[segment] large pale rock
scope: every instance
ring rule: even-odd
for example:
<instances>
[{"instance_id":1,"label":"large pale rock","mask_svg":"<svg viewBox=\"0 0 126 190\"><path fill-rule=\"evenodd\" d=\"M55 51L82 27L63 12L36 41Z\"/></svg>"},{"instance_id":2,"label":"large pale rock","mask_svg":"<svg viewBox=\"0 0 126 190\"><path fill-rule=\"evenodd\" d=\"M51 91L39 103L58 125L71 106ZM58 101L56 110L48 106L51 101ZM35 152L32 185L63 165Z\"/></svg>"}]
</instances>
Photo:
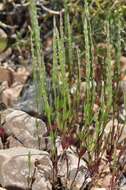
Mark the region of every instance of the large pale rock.
<instances>
[{"instance_id":1,"label":"large pale rock","mask_svg":"<svg viewBox=\"0 0 126 190\"><path fill-rule=\"evenodd\" d=\"M51 190L51 185L49 181L52 172L51 161L50 161L48 153L44 151L40 151L36 149L31 149L20 147L16 148L12 148L4 150L0 150L0 183L3 187L7 188L8 187L14 190L15 189L17 188L26 189L28 188L28 179L30 179L30 177L34 176L34 181L32 185L32 190ZM35 164L36 159L38 163L40 164L36 165Z\"/></svg>"},{"instance_id":2,"label":"large pale rock","mask_svg":"<svg viewBox=\"0 0 126 190\"><path fill-rule=\"evenodd\" d=\"M45 139L43 136L47 131L47 129L45 123L39 119L32 117L26 113L22 111L16 110L11 110L11 111L9 114L5 115L5 122L4 126L3 126L6 132L10 137L8 138L10 145L10 147L22 146L30 148L35 148L44 149L46 145L45 144Z\"/></svg>"}]
</instances>

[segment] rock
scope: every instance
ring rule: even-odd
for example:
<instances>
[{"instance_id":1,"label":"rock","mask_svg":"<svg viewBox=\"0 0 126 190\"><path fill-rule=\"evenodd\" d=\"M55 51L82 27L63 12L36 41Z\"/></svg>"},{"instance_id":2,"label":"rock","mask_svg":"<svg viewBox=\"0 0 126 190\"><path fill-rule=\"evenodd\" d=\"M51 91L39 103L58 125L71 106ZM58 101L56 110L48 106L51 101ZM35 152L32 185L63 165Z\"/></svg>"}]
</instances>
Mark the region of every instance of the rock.
<instances>
[{"instance_id":1,"label":"rock","mask_svg":"<svg viewBox=\"0 0 126 190\"><path fill-rule=\"evenodd\" d=\"M37 92L36 94L36 89L35 85L29 85L27 89L26 87L25 89L22 96L19 100L14 106L15 109L18 109L26 112L33 111L37 112L38 111L42 111L42 104L39 104L39 108L37 108L36 100Z\"/></svg>"},{"instance_id":2,"label":"rock","mask_svg":"<svg viewBox=\"0 0 126 190\"><path fill-rule=\"evenodd\" d=\"M126 177L123 175L122 175L119 181L119 190L126 190Z\"/></svg>"},{"instance_id":3,"label":"rock","mask_svg":"<svg viewBox=\"0 0 126 190\"><path fill-rule=\"evenodd\" d=\"M6 134L8 134L8 140L10 140L10 147L22 146L30 148L35 148L44 149L46 145L45 144L45 137L42 136L47 132L47 129L45 124L42 120L32 117L26 113L22 111L16 110L11 109L11 113L10 111L5 117L5 123L3 126L5 130Z\"/></svg>"},{"instance_id":4,"label":"rock","mask_svg":"<svg viewBox=\"0 0 126 190\"><path fill-rule=\"evenodd\" d=\"M29 75L30 77L31 72L27 69L24 67L20 67L20 69L19 67L15 73L14 71L14 78L15 82L20 82L21 84L25 84L27 82Z\"/></svg>"},{"instance_id":5,"label":"rock","mask_svg":"<svg viewBox=\"0 0 126 190\"><path fill-rule=\"evenodd\" d=\"M12 63L10 57L12 53L12 48L9 48L9 47L4 52L0 53L0 62L2 62L3 63L3 66L5 64L6 65L6 61L9 58L8 63L11 63L12 66L14 63ZM3 62L4 62L4 63ZM10 65L10 64L9 65Z\"/></svg>"},{"instance_id":6,"label":"rock","mask_svg":"<svg viewBox=\"0 0 126 190\"><path fill-rule=\"evenodd\" d=\"M126 92L126 80L121 80L119 83L119 90L120 92L119 93L121 94L121 91L125 96ZM120 98L120 97L119 96L119 98ZM123 97L122 96L122 98L123 98Z\"/></svg>"},{"instance_id":7,"label":"rock","mask_svg":"<svg viewBox=\"0 0 126 190\"><path fill-rule=\"evenodd\" d=\"M38 107L37 106L36 99L37 101L37 90L38 92L37 87L38 83L35 82L33 85L33 83L31 84L29 83L27 87L28 88L24 88L24 93L23 91L22 96L14 106L15 109L17 109L27 112L32 112L30 111L37 112L43 113L44 109L44 103L43 98L40 97ZM49 78L45 79L47 80L46 82L48 98L50 105L52 105L54 101L53 102L52 92L51 79Z\"/></svg>"},{"instance_id":8,"label":"rock","mask_svg":"<svg viewBox=\"0 0 126 190\"><path fill-rule=\"evenodd\" d=\"M0 3L0 11L3 11L4 9L4 4L2 3Z\"/></svg>"},{"instance_id":9,"label":"rock","mask_svg":"<svg viewBox=\"0 0 126 190\"><path fill-rule=\"evenodd\" d=\"M0 138L0 149L3 149L3 145L1 137Z\"/></svg>"},{"instance_id":10,"label":"rock","mask_svg":"<svg viewBox=\"0 0 126 190\"><path fill-rule=\"evenodd\" d=\"M126 116L126 112L125 105L123 103L120 107L119 114L119 120L124 123L125 121Z\"/></svg>"},{"instance_id":11,"label":"rock","mask_svg":"<svg viewBox=\"0 0 126 190\"><path fill-rule=\"evenodd\" d=\"M1 137L0 138L0 149L3 149L3 145Z\"/></svg>"},{"instance_id":12,"label":"rock","mask_svg":"<svg viewBox=\"0 0 126 190\"><path fill-rule=\"evenodd\" d=\"M10 86L11 86L13 82L14 79L13 70L9 69L10 68L5 68L1 66L0 67L0 82L7 81L9 87Z\"/></svg>"},{"instance_id":13,"label":"rock","mask_svg":"<svg viewBox=\"0 0 126 190\"><path fill-rule=\"evenodd\" d=\"M52 173L51 164L48 153L44 151L42 151L35 149L31 149L20 147L16 148L12 148L3 150L0 150L0 183L3 187L15 190L17 188L25 189L29 187L28 182L28 178L29 180L29 185L30 183L30 179L34 178L33 184L32 186L32 190L50 190L52 189L49 180L51 176L50 174ZM36 163L34 162L39 162L38 167Z\"/></svg>"},{"instance_id":14,"label":"rock","mask_svg":"<svg viewBox=\"0 0 126 190\"><path fill-rule=\"evenodd\" d=\"M119 131L121 135L120 136L118 142L120 144L126 142L126 124L124 127L124 124L120 124L116 118L114 121L115 133L119 135ZM105 128L105 136L107 137L111 130L112 130L113 126L113 120L110 120L107 124ZM122 129L122 133L121 131Z\"/></svg>"},{"instance_id":15,"label":"rock","mask_svg":"<svg viewBox=\"0 0 126 190\"><path fill-rule=\"evenodd\" d=\"M120 64L121 74L123 74L122 79L125 75L126 67L126 57L125 56L121 56L120 60Z\"/></svg>"},{"instance_id":16,"label":"rock","mask_svg":"<svg viewBox=\"0 0 126 190\"><path fill-rule=\"evenodd\" d=\"M121 187L120 186L119 190L126 190L126 185L125 185Z\"/></svg>"},{"instance_id":17,"label":"rock","mask_svg":"<svg viewBox=\"0 0 126 190\"><path fill-rule=\"evenodd\" d=\"M39 112L43 113L43 108L44 110L43 106L44 106L43 100L41 97L41 101L38 102L40 102L37 108L37 101L36 103L37 97L37 90L35 85L34 84L32 85L28 85L28 87L24 89L24 93L23 91L22 96L17 102L14 106L15 109L17 109L27 112Z\"/></svg>"},{"instance_id":18,"label":"rock","mask_svg":"<svg viewBox=\"0 0 126 190\"><path fill-rule=\"evenodd\" d=\"M19 97L20 96L25 84L28 79L29 75L30 77L30 72L26 69L23 67L22 67L16 71L8 67L7 68L5 67L0 67L0 81L2 82L1 89L1 98L2 102L6 104L7 106L11 106L15 103L16 103ZM5 80L7 84L5 86Z\"/></svg>"},{"instance_id":19,"label":"rock","mask_svg":"<svg viewBox=\"0 0 126 190\"><path fill-rule=\"evenodd\" d=\"M4 90L2 94L2 98L1 98L3 103L7 106L12 106L17 100L20 95L23 88L23 85L19 83L15 83L10 87L12 88L8 88Z\"/></svg>"},{"instance_id":20,"label":"rock","mask_svg":"<svg viewBox=\"0 0 126 190\"><path fill-rule=\"evenodd\" d=\"M72 150L68 149L66 152L66 156L67 160L64 156L62 157L61 155L61 158L58 163L58 171L59 171L58 175L61 176L61 180L64 186L67 184L67 188L70 189L72 183L72 190L80 190L82 188L84 189L91 181L90 175L85 162L81 159L80 162L78 172L76 178L75 177L77 169L78 162L78 158L77 156ZM74 183L73 184L74 177L75 179ZM67 172L67 168L68 170L68 175ZM68 163L67 163L66 159L67 161L68 159ZM67 165L68 164L68 168Z\"/></svg>"},{"instance_id":21,"label":"rock","mask_svg":"<svg viewBox=\"0 0 126 190\"><path fill-rule=\"evenodd\" d=\"M0 190L7 190L7 189L0 187Z\"/></svg>"},{"instance_id":22,"label":"rock","mask_svg":"<svg viewBox=\"0 0 126 190\"><path fill-rule=\"evenodd\" d=\"M6 116L12 112L13 112L13 109L9 108L7 109L6 105L1 102L0 101L0 105L1 109L0 111L1 121L1 125L3 125L6 121Z\"/></svg>"}]
</instances>

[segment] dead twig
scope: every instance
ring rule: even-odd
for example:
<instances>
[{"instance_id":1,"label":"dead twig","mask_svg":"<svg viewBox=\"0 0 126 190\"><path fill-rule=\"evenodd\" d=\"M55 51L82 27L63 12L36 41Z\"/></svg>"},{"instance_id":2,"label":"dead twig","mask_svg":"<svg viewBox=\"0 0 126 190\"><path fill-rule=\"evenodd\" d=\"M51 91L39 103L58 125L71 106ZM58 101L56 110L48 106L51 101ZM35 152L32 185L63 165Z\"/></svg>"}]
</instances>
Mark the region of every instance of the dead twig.
<instances>
[{"instance_id":1,"label":"dead twig","mask_svg":"<svg viewBox=\"0 0 126 190\"><path fill-rule=\"evenodd\" d=\"M0 21L0 27L4 28L13 29L18 27L16 26L11 26L4 23Z\"/></svg>"},{"instance_id":2,"label":"dead twig","mask_svg":"<svg viewBox=\"0 0 126 190\"><path fill-rule=\"evenodd\" d=\"M63 9L59 11L55 11L46 7L42 4L39 6L44 10L50 14L55 15L62 15L60 14L64 13L65 10Z\"/></svg>"}]
</instances>

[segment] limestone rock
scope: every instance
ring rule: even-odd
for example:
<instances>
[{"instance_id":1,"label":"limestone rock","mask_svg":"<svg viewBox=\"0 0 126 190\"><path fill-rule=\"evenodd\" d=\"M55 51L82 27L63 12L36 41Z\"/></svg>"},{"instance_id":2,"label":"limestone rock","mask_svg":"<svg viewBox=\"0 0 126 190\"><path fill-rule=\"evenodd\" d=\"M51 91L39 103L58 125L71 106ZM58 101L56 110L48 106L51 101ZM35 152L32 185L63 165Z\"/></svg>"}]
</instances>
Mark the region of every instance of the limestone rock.
<instances>
[{"instance_id":1,"label":"limestone rock","mask_svg":"<svg viewBox=\"0 0 126 190\"><path fill-rule=\"evenodd\" d=\"M0 150L0 183L3 187L7 188L8 187L12 189L18 188L25 189L29 187L28 182L28 178L29 180L29 185L30 183L30 179L34 178L33 184L30 186L32 186L32 190L43 190L41 189L47 190L51 190L51 185L49 181L50 177L50 175L52 172L51 161L50 161L48 153L44 151L42 151L35 149L30 149L22 147L17 147L19 148L13 148L2 150ZM39 162L39 167L34 163L36 162L34 161Z\"/></svg>"},{"instance_id":2,"label":"limestone rock","mask_svg":"<svg viewBox=\"0 0 126 190\"><path fill-rule=\"evenodd\" d=\"M5 122L4 126L3 126L6 132L10 137L7 139L10 140L10 147L22 146L30 148L35 148L44 149L45 147L45 139L43 136L47 131L47 129L45 123L39 119L32 117L26 113L22 111L16 110L11 110L11 112L5 116Z\"/></svg>"}]
</instances>

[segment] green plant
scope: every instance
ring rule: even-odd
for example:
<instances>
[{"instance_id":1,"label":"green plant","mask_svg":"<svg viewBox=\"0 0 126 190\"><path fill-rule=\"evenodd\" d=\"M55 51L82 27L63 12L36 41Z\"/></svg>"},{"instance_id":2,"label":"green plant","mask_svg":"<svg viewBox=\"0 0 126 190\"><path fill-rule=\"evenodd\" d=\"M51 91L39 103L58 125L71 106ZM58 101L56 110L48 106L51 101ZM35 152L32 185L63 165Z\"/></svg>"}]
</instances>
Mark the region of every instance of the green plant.
<instances>
[{"instance_id":1,"label":"green plant","mask_svg":"<svg viewBox=\"0 0 126 190\"><path fill-rule=\"evenodd\" d=\"M120 155L116 158L118 144L120 133L115 127L114 122L115 119L119 120L119 106L117 102L118 96L118 88L120 77L120 69L119 65L121 53L122 29L121 27L123 23L122 10L120 14L119 7L120 3L114 4L108 1L91 1L85 0L83 3L83 8L80 12L82 20L83 32L83 46L76 46L76 41L73 36L74 32L73 21L69 12L70 7L67 0L64 3L65 13L61 12L59 16L54 16L53 21L53 55L51 75L50 76L52 92L53 104L50 104L46 83L47 76L42 49L40 41L40 30L37 19L37 12L34 0L29 0L30 4L31 21L32 27L32 36L31 40L32 48L33 62L34 78L37 82L37 89L38 93L37 102L38 106L42 97L44 101L44 112L48 120L47 126L49 135L52 143L52 148L50 154L53 165L53 184L57 181L58 167L57 168L58 159L56 145L57 136L61 136L61 142L64 152L72 145L76 147L76 151L78 156L78 163L77 170L70 189L72 189L79 170L80 159L84 159L87 163L90 174L93 178L92 183L93 184L101 174L99 170L104 154L106 158L105 162L109 163L112 176L110 187L113 190L117 184L115 178L119 173L119 167L118 167ZM105 128L109 120L113 120L112 130L111 128L109 134L105 139ZM85 74L81 71L81 67L85 68ZM102 21L102 26L99 26L98 20ZM113 58L115 60L114 69L112 63ZM93 108L96 104L98 108L97 111ZM123 155L123 147L122 145L120 152ZM99 68L101 74L97 77L98 71ZM84 83L83 90L83 96L82 93L82 83ZM98 27L99 33L95 32ZM94 7L96 7L97 12L95 12ZM87 155L87 160L85 157L85 152ZM106 7L106 11L102 10ZM80 113L81 118L78 117Z\"/></svg>"},{"instance_id":2,"label":"green plant","mask_svg":"<svg viewBox=\"0 0 126 190\"><path fill-rule=\"evenodd\" d=\"M36 169L35 167L33 172L32 169L32 162L31 164L32 160L31 161L32 157L31 159L32 156L30 152L28 154L28 174L27 181L28 185L27 189L30 190L32 189L32 186L34 182L35 178L35 175Z\"/></svg>"}]
</instances>

